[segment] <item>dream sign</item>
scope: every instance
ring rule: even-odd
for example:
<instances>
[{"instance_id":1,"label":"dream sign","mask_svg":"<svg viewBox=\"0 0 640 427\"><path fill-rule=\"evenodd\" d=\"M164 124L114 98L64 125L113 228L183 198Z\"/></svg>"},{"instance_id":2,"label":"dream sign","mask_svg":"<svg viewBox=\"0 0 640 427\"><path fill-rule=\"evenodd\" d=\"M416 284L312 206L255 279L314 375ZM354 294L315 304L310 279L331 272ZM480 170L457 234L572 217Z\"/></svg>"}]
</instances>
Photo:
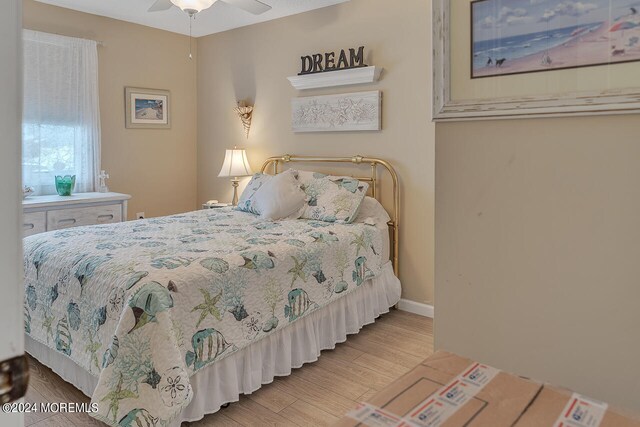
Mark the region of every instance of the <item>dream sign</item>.
<instances>
[{"instance_id":1,"label":"dream sign","mask_svg":"<svg viewBox=\"0 0 640 427\"><path fill-rule=\"evenodd\" d=\"M364 62L364 45L356 49L354 47L347 50L343 49L339 53L335 52L331 52L322 54L314 54L301 57L302 66L301 71L298 75L310 74L364 67L368 66Z\"/></svg>"}]
</instances>

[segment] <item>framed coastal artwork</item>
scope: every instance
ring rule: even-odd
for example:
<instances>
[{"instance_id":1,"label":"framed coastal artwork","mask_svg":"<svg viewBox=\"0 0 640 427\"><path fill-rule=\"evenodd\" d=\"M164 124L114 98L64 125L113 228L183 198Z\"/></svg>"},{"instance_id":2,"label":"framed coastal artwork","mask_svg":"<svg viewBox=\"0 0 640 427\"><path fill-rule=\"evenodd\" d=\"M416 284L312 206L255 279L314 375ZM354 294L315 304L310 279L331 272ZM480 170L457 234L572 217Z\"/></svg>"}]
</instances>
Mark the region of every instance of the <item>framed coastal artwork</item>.
<instances>
[{"instance_id":1,"label":"framed coastal artwork","mask_svg":"<svg viewBox=\"0 0 640 427\"><path fill-rule=\"evenodd\" d=\"M356 131L381 131L381 115L382 91L370 91L344 94L294 98L292 102L292 131L297 132L333 132Z\"/></svg>"},{"instance_id":2,"label":"framed coastal artwork","mask_svg":"<svg viewBox=\"0 0 640 427\"><path fill-rule=\"evenodd\" d=\"M471 77L476 78L600 65L640 60L640 0L589 0L581 1L551 0L478 0L471 3L471 56Z\"/></svg>"},{"instance_id":3,"label":"framed coastal artwork","mask_svg":"<svg viewBox=\"0 0 640 427\"><path fill-rule=\"evenodd\" d=\"M149 89L125 87L125 128L166 129L170 128L170 92L165 90Z\"/></svg>"},{"instance_id":4,"label":"framed coastal artwork","mask_svg":"<svg viewBox=\"0 0 640 427\"><path fill-rule=\"evenodd\" d=\"M640 0L433 0L433 31L434 72L433 119L437 121L576 115L640 113L640 23Z\"/></svg>"}]
</instances>

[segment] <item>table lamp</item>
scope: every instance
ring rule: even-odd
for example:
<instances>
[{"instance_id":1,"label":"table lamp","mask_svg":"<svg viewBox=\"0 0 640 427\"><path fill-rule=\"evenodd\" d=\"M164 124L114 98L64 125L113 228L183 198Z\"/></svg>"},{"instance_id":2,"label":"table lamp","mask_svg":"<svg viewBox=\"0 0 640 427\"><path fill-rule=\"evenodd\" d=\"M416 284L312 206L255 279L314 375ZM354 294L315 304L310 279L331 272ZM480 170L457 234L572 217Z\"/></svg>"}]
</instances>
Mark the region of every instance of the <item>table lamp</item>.
<instances>
[{"instance_id":1,"label":"table lamp","mask_svg":"<svg viewBox=\"0 0 640 427\"><path fill-rule=\"evenodd\" d=\"M246 150L235 147L231 149L226 150L225 159L221 170L218 177L231 177L231 180L234 191L232 203L235 207L238 202L238 198L237 189L239 185L239 178L253 175L253 171L252 171L246 156Z\"/></svg>"}]
</instances>

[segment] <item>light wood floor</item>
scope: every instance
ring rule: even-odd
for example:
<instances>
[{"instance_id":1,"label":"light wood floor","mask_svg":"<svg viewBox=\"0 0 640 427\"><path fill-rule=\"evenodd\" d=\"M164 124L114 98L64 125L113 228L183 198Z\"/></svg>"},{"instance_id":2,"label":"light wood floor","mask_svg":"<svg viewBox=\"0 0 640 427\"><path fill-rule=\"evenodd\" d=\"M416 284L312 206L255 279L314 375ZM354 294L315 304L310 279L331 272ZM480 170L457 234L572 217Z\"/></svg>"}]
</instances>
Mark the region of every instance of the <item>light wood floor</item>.
<instances>
[{"instance_id":1,"label":"light wood floor","mask_svg":"<svg viewBox=\"0 0 640 427\"><path fill-rule=\"evenodd\" d=\"M278 378L251 395L241 397L240 401L197 422L183 425L192 427L227 426L317 426L330 425L351 409L356 402L364 400L418 364L432 353L433 344L432 321L426 318L395 310L379 318L375 324L367 326L358 334L350 336L346 342L337 346L335 350L323 351L319 360L294 371L289 377ZM86 396L34 359L30 358L31 378L26 400L32 402L90 402ZM106 426L83 413L52 414L28 414L25 418L25 426L50 427L63 427Z\"/></svg>"}]
</instances>

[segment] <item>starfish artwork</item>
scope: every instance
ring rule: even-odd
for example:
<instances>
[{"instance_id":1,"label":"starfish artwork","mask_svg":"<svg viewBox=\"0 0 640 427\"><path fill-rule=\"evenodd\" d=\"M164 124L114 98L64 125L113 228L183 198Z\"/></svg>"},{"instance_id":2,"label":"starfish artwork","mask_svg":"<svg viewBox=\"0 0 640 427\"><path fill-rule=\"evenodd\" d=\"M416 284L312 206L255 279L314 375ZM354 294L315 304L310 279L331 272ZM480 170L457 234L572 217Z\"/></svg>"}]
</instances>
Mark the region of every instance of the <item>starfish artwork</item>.
<instances>
[{"instance_id":1,"label":"starfish artwork","mask_svg":"<svg viewBox=\"0 0 640 427\"><path fill-rule=\"evenodd\" d=\"M47 332L46 336L47 338L47 342L48 344L49 340L50 335L53 340L54 336L54 335L52 327L52 323L55 318L53 315L50 318L45 312L44 315L43 328L45 328Z\"/></svg>"},{"instance_id":2,"label":"starfish artwork","mask_svg":"<svg viewBox=\"0 0 640 427\"><path fill-rule=\"evenodd\" d=\"M101 344L98 340L98 342L93 341L93 337L89 332L88 338L89 344L86 345L84 349L86 352L90 353L92 362L95 364L96 368L100 369L100 366L96 352L101 348ZM92 366L93 365L90 365L90 370Z\"/></svg>"},{"instance_id":3,"label":"starfish artwork","mask_svg":"<svg viewBox=\"0 0 640 427\"><path fill-rule=\"evenodd\" d=\"M359 236L353 233L351 234L353 234L355 238L351 243L352 245L356 245L356 254L359 255L360 249L366 249L367 246L365 233L363 231Z\"/></svg>"},{"instance_id":4,"label":"starfish artwork","mask_svg":"<svg viewBox=\"0 0 640 427\"><path fill-rule=\"evenodd\" d=\"M109 407L107 413L107 418L113 411L113 419L115 423L119 408L119 404L120 400L131 398L136 399L139 397L134 393L127 389L122 390L123 377L121 373L116 389L107 394L101 401L109 401Z\"/></svg>"},{"instance_id":5,"label":"starfish artwork","mask_svg":"<svg viewBox=\"0 0 640 427\"><path fill-rule=\"evenodd\" d=\"M292 256L290 257L294 260L295 266L288 271L288 273L293 275L292 280L291 286L292 288L298 277L304 282L308 281L307 280L304 270L307 262L307 258L300 262L296 257Z\"/></svg>"},{"instance_id":6,"label":"starfish artwork","mask_svg":"<svg viewBox=\"0 0 640 427\"><path fill-rule=\"evenodd\" d=\"M221 320L221 316L219 310L216 306L218 303L222 295L222 290L214 298L206 289L199 289L204 298L204 302L198 305L192 309L192 313L199 310L201 310L200 317L196 325L196 328L205 320L208 315L214 316L217 320Z\"/></svg>"}]
</instances>

